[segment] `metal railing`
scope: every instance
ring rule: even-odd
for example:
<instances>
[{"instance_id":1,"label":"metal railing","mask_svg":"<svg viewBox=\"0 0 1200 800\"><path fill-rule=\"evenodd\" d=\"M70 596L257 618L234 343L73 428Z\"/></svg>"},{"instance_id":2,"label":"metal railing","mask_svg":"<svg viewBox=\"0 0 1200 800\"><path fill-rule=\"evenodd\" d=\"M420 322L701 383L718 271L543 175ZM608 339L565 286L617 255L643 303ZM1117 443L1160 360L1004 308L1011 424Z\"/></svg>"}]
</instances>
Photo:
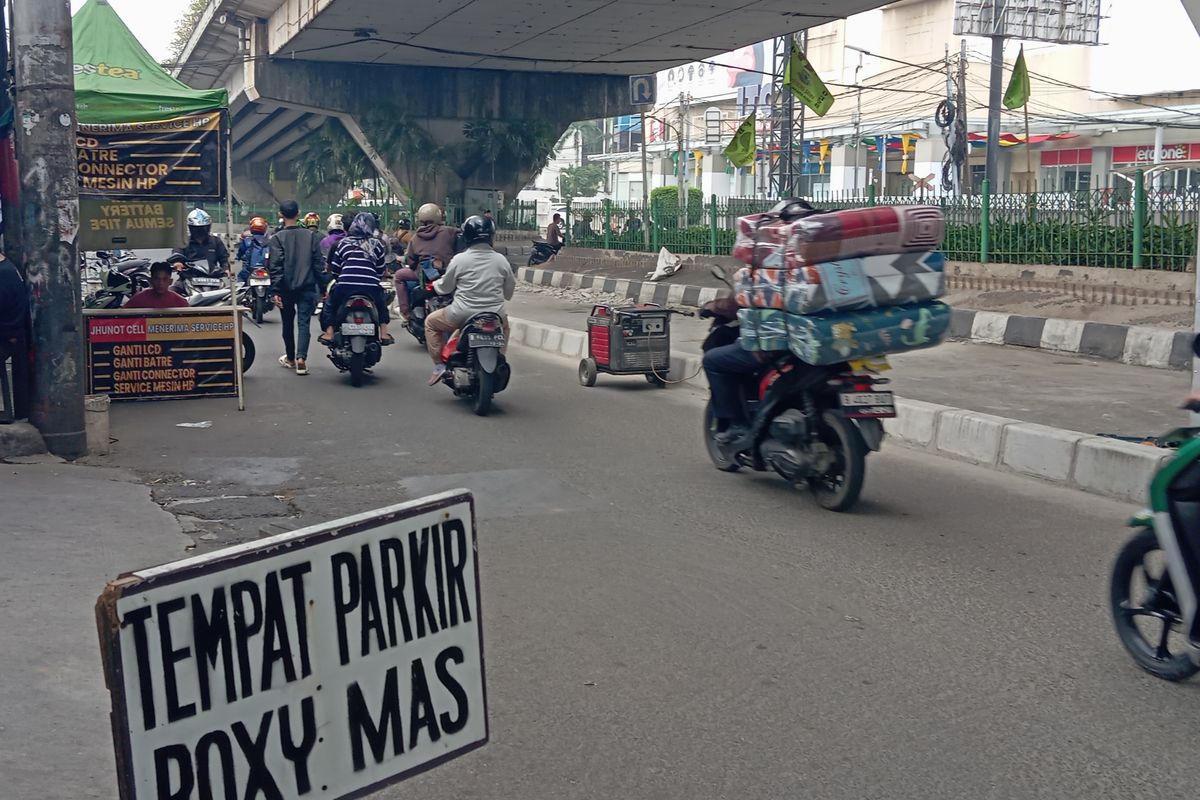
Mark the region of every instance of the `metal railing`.
<instances>
[{"instance_id":1,"label":"metal railing","mask_svg":"<svg viewBox=\"0 0 1200 800\"><path fill-rule=\"evenodd\" d=\"M986 183L976 195L943 198L929 193L876 195L824 194L810 199L817 208L843 209L882 205L930 204L941 208L947 220L943 249L952 260L1055 266L1118 267L1184 271L1194 262L1200 213L1200 189L1154 190L1139 171L1129 181L1119 180L1110 186L1079 191L1020 191L1005 187L994 193ZM734 243L736 218L768 210L776 201L758 198L712 198L681 210L677 202L661 203L568 203L565 222L568 244L578 247L656 252L661 246L680 254L728 255Z\"/></svg>"}]
</instances>

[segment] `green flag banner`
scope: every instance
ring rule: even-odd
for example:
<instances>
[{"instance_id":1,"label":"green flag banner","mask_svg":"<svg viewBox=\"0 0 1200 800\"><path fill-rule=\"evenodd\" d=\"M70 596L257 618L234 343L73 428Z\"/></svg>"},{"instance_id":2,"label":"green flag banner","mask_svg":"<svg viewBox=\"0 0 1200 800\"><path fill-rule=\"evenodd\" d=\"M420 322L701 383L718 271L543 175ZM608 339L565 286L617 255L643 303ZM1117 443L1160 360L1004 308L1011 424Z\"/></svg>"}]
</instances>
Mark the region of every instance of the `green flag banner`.
<instances>
[{"instance_id":1,"label":"green flag banner","mask_svg":"<svg viewBox=\"0 0 1200 800\"><path fill-rule=\"evenodd\" d=\"M725 157L733 164L739 167L744 167L753 163L755 159L757 150L756 133L756 113L752 111L746 119L740 124L731 141L724 151Z\"/></svg>"},{"instance_id":2,"label":"green flag banner","mask_svg":"<svg viewBox=\"0 0 1200 800\"><path fill-rule=\"evenodd\" d=\"M1026 105L1030 97L1030 81L1024 57L1022 45L1013 69L1008 86L1003 97L1003 105L1010 110L1019 108Z\"/></svg>"},{"instance_id":3,"label":"green flag banner","mask_svg":"<svg viewBox=\"0 0 1200 800\"><path fill-rule=\"evenodd\" d=\"M824 116L833 105L834 98L820 78L797 44L793 43L789 59L785 68L784 83L798 99L818 116Z\"/></svg>"}]
</instances>

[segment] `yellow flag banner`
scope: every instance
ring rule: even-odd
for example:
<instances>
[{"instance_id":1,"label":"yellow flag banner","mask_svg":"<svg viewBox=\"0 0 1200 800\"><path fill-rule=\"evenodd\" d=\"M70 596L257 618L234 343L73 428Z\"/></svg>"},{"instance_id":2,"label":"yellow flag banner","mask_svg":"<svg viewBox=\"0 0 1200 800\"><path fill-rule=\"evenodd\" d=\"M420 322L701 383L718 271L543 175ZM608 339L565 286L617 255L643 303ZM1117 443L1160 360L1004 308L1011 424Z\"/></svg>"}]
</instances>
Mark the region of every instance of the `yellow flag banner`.
<instances>
[{"instance_id":1,"label":"yellow flag banner","mask_svg":"<svg viewBox=\"0 0 1200 800\"><path fill-rule=\"evenodd\" d=\"M834 98L820 78L797 44L794 43L785 69L784 83L800 102L809 108L818 116L823 117L833 105Z\"/></svg>"},{"instance_id":2,"label":"yellow flag banner","mask_svg":"<svg viewBox=\"0 0 1200 800\"><path fill-rule=\"evenodd\" d=\"M751 112L747 118L739 125L731 141L724 151L725 157L736 166L741 167L749 166L754 163L757 151L756 130L756 112Z\"/></svg>"}]
</instances>

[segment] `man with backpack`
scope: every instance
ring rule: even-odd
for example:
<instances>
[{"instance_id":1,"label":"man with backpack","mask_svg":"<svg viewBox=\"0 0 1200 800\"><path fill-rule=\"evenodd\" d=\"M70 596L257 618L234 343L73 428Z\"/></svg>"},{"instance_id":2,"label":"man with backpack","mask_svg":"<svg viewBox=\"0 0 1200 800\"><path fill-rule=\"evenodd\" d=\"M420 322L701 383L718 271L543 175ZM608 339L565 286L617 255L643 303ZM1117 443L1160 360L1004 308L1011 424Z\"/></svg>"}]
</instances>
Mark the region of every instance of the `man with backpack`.
<instances>
[{"instance_id":1,"label":"man with backpack","mask_svg":"<svg viewBox=\"0 0 1200 800\"><path fill-rule=\"evenodd\" d=\"M242 268L238 275L238 279L243 285L248 283L251 274L254 269L266 267L268 259L268 238L267 234L268 226L266 219L260 216L254 216L249 223L249 235L244 237L239 245L236 257L242 264Z\"/></svg>"}]
</instances>

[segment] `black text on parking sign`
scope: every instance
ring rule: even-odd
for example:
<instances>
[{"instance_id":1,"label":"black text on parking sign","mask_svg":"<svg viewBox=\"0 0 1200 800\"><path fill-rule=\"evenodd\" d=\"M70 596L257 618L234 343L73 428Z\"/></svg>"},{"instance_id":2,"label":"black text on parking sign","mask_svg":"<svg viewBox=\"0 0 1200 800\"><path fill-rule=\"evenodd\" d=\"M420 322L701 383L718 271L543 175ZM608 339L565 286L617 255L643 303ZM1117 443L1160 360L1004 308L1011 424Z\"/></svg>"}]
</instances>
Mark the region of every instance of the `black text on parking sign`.
<instances>
[{"instance_id":1,"label":"black text on parking sign","mask_svg":"<svg viewBox=\"0 0 1200 800\"><path fill-rule=\"evenodd\" d=\"M189 800L212 797L345 798L358 796L483 745L488 736L473 499L468 492L457 491L127 575L109 585L96 606L108 685L111 693L118 772L123 799Z\"/></svg>"}]
</instances>

